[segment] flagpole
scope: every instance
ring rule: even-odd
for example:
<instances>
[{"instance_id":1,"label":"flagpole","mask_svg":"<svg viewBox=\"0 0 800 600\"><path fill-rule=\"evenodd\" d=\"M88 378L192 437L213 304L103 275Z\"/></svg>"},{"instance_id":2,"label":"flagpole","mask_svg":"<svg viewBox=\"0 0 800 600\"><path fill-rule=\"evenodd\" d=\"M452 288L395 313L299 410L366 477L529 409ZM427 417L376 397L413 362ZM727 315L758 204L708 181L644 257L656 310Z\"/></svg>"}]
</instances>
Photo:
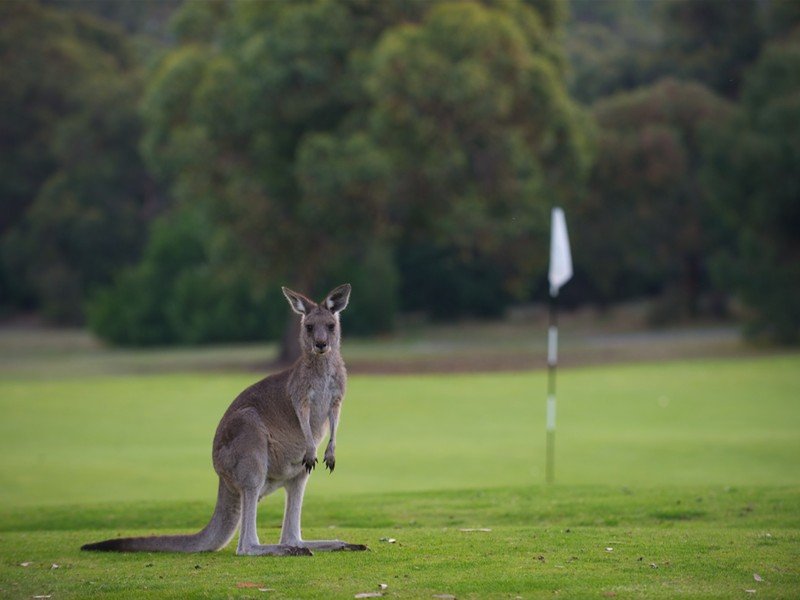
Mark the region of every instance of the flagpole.
<instances>
[{"instance_id":1,"label":"flagpole","mask_svg":"<svg viewBox=\"0 0 800 600\"><path fill-rule=\"evenodd\" d=\"M564 211L560 208L554 207L551 212L551 232L550 263L548 277L550 287L548 339L548 386L546 412L546 434L545 479L548 484L553 483L555 478L555 440L556 418L556 378L558 347L558 296L560 287L570 280L573 274L571 253Z\"/></svg>"},{"instance_id":2,"label":"flagpole","mask_svg":"<svg viewBox=\"0 0 800 600\"><path fill-rule=\"evenodd\" d=\"M551 288L549 307L548 350L548 387L546 425L546 467L545 474L547 483L554 483L556 405L556 378L558 334L558 292Z\"/></svg>"}]
</instances>

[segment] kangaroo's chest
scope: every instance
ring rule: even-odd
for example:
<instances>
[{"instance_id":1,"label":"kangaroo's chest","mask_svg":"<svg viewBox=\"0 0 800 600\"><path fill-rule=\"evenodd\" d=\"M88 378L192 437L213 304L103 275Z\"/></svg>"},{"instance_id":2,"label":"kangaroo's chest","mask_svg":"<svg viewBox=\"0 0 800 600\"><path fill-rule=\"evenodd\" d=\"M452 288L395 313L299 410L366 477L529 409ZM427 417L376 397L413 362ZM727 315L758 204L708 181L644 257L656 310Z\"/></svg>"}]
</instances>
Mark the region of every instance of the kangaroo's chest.
<instances>
[{"instance_id":1,"label":"kangaroo's chest","mask_svg":"<svg viewBox=\"0 0 800 600\"><path fill-rule=\"evenodd\" d=\"M307 393L310 409L310 417L312 429L316 433L322 431L326 425L333 401L341 398L343 394L343 385L335 373L332 373L320 378L309 385Z\"/></svg>"},{"instance_id":2,"label":"kangaroo's chest","mask_svg":"<svg viewBox=\"0 0 800 600\"><path fill-rule=\"evenodd\" d=\"M339 401L344 396L345 375L341 373L342 369L331 368L300 372L289 384L288 389L292 404L296 407L299 416L307 410L309 422L314 438L318 442L324 434L333 402Z\"/></svg>"}]
</instances>

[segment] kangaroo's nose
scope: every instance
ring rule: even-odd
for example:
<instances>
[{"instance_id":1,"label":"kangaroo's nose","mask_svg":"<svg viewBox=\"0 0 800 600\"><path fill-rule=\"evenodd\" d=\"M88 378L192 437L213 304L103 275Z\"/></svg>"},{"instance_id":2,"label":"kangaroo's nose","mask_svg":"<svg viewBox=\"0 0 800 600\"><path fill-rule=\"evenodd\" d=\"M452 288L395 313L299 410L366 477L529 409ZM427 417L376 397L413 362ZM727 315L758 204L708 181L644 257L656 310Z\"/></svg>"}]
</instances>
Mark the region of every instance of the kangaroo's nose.
<instances>
[{"instance_id":1,"label":"kangaroo's nose","mask_svg":"<svg viewBox=\"0 0 800 600\"><path fill-rule=\"evenodd\" d=\"M316 341L315 344L316 348L320 350L324 350L327 346L327 342L325 341Z\"/></svg>"}]
</instances>

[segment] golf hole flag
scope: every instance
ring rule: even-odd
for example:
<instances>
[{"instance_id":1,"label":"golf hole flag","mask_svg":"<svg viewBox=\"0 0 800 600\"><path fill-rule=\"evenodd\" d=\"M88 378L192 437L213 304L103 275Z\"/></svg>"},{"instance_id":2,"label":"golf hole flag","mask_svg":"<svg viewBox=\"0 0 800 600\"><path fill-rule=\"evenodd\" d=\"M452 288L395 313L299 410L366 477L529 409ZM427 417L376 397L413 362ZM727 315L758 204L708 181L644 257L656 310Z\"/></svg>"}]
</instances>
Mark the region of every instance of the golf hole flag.
<instances>
[{"instance_id":1,"label":"golf hole flag","mask_svg":"<svg viewBox=\"0 0 800 600\"><path fill-rule=\"evenodd\" d=\"M550 293L553 297L557 296L559 288L563 286L573 275L571 254L564 212L561 208L553 208L551 223L551 240L549 273Z\"/></svg>"},{"instance_id":2,"label":"golf hole flag","mask_svg":"<svg viewBox=\"0 0 800 600\"><path fill-rule=\"evenodd\" d=\"M561 208L552 208L551 231L550 261L548 277L550 288L550 321L548 331L548 389L546 419L547 440L546 447L546 482L554 482L554 456L556 413L556 376L558 337L557 316L557 300L559 289L570 280L573 274L571 254L564 212Z\"/></svg>"}]
</instances>

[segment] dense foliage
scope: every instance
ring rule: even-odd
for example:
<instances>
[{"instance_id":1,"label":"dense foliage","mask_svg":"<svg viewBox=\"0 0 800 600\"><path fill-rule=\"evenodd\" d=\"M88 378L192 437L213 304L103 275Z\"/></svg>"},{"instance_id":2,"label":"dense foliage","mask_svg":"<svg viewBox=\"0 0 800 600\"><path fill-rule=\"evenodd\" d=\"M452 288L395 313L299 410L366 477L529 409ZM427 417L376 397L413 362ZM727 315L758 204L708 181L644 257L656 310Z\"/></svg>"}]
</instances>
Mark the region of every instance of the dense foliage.
<instances>
[{"instance_id":1,"label":"dense foliage","mask_svg":"<svg viewBox=\"0 0 800 600\"><path fill-rule=\"evenodd\" d=\"M581 241L575 248L576 262L593 267L588 275L594 294L606 302L666 291L661 319L671 316L695 315L699 312L702 292L708 289L708 254L724 242L710 201L715 192L700 181L700 171L704 161L702 140L727 120L731 106L700 83L666 79L632 92L621 93L598 102L592 109L598 125L598 154L588 192L576 210L575 237Z\"/></svg>"},{"instance_id":2,"label":"dense foliage","mask_svg":"<svg viewBox=\"0 0 800 600\"><path fill-rule=\"evenodd\" d=\"M774 340L796 340L800 322L796 249L800 235L791 217L799 199L797 171L800 161L792 141L797 138L791 98L795 95L792 50L800 35L800 11L797 3L778 0L760 3L748 0L734 3L703 0L655 3L638 0L611 0L602 3L574 0L575 14L567 44L572 65L571 92L591 104L598 130L598 146L587 193L573 211L577 278L566 294L607 303L630 297L657 295L660 300L652 317L659 323L689 316L725 314L733 299L742 303L751 332L759 332Z\"/></svg>"},{"instance_id":3,"label":"dense foliage","mask_svg":"<svg viewBox=\"0 0 800 600\"><path fill-rule=\"evenodd\" d=\"M745 80L740 110L721 135L710 140L708 174L710 188L717 190L718 213L734 236L734 247L718 256L716 274L722 286L737 291L750 310L748 321L750 332L761 337L796 343L800 338L800 177L797 172L800 160L800 41L796 38L774 43L767 47Z\"/></svg>"},{"instance_id":4,"label":"dense foliage","mask_svg":"<svg viewBox=\"0 0 800 600\"><path fill-rule=\"evenodd\" d=\"M84 15L42 9L34 3L0 2L0 91L0 155L0 195L3 200L0 227L3 266L0 278L0 293L16 305L38 307L54 320L79 322L87 294L93 287L108 283L118 266L135 260L144 237L151 184L136 148L142 128L135 107L141 88L140 71L125 35L118 28Z\"/></svg>"},{"instance_id":5,"label":"dense foliage","mask_svg":"<svg viewBox=\"0 0 800 600\"><path fill-rule=\"evenodd\" d=\"M224 228L233 253L263 287L284 282L318 294L336 277L364 281L371 290L355 295L347 326L363 332L389 329L401 299L403 308L429 308L437 315L498 313L512 298L525 299L533 277L544 268L544 257L535 247L545 237L549 203L572 188L588 165L582 115L565 92L561 53L548 32L559 25L523 3L377 3L316 1L299 5L271 3L189 4L178 16L176 28L181 43L158 63L146 93L143 114L148 126L142 147L149 165L170 188L178 211L201 210ZM483 281L482 299L462 296L459 304L436 307L445 273L455 274L455 290L470 278L475 264L485 264L496 276ZM412 261L429 250L450 259L421 265Z\"/></svg>"},{"instance_id":6,"label":"dense foliage","mask_svg":"<svg viewBox=\"0 0 800 600\"><path fill-rule=\"evenodd\" d=\"M153 344L292 337L278 287L284 283L318 295L345 279L359 289L345 318L351 332L389 331L399 311L422 311L435 318L500 315L510 303L540 298L546 269L549 207L566 206L574 241L576 279L566 290L566 301L608 303L649 294L660 297L658 321L725 311L729 299L742 301L754 330L785 341L798 338L797 230L796 69L799 14L796 3L777 0L651 2L647 0L571 0L571 16L561 0L308 0L300 2L130 2L62 0L0 2L0 146L0 306L4 311L35 310L58 322L88 322L98 334L118 344Z\"/></svg>"},{"instance_id":7,"label":"dense foliage","mask_svg":"<svg viewBox=\"0 0 800 600\"><path fill-rule=\"evenodd\" d=\"M526 299L537 276L546 268L546 256L539 249L547 237L550 204L567 198L585 173L590 159L586 133L591 124L566 94L562 56L538 14L519 4L505 3L503 11L465 2L432 8L420 25L399 27L387 32L376 48L366 85L372 104L370 116L376 146L389 158L389 202L401 227L402 271L407 308L430 309L435 315L500 314L511 299Z\"/></svg>"}]
</instances>

